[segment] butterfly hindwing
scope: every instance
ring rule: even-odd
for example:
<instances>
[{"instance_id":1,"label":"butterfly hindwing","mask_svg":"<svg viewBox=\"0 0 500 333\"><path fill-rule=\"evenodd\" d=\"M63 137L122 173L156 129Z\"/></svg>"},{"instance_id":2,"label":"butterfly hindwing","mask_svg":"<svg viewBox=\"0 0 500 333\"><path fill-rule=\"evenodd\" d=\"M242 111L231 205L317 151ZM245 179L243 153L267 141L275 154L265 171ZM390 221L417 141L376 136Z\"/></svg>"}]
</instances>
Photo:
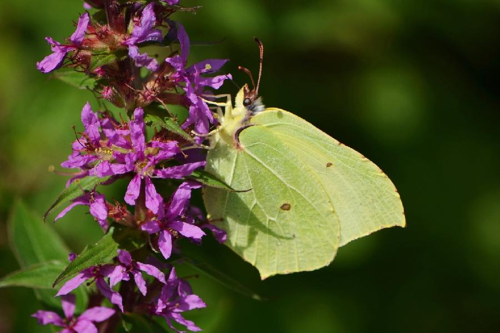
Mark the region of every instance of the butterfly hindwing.
<instances>
[{"instance_id":1,"label":"butterfly hindwing","mask_svg":"<svg viewBox=\"0 0 500 333\"><path fill-rule=\"evenodd\" d=\"M329 197L319 180L297 156L295 152L284 144L274 132L264 126L252 126L239 133L240 147L221 141L210 151L207 160L207 170L222 179L235 189L250 189L246 192L232 192L211 188L205 189L204 200L210 217L215 220L222 219L221 225L228 233L227 245L257 268L263 278L273 275L312 270L326 266L333 260L339 243L340 231L340 223L330 201Z\"/></svg>"}]
</instances>

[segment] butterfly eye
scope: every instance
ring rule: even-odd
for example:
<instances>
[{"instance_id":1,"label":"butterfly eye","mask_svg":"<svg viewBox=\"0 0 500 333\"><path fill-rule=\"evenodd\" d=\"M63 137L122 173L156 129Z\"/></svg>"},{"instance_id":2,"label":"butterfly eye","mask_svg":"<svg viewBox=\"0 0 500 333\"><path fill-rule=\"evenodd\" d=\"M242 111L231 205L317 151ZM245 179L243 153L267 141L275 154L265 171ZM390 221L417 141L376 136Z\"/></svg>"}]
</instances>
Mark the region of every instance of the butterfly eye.
<instances>
[{"instance_id":1,"label":"butterfly eye","mask_svg":"<svg viewBox=\"0 0 500 333\"><path fill-rule=\"evenodd\" d=\"M249 106L252 102L250 98L245 98L243 102L243 104L245 107Z\"/></svg>"}]
</instances>

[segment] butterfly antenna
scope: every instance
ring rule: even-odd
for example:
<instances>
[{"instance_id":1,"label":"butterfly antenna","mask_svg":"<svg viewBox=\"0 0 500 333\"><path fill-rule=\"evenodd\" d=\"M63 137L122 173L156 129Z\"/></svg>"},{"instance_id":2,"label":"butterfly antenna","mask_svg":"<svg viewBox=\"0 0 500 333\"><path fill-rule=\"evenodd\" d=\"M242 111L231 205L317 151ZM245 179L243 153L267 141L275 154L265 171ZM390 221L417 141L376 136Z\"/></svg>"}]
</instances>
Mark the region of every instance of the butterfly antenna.
<instances>
[{"instance_id":1,"label":"butterfly antenna","mask_svg":"<svg viewBox=\"0 0 500 333\"><path fill-rule=\"evenodd\" d=\"M230 81L230 83L231 81L233 85L234 84L239 91L242 88L228 75L230 74L224 73L223 73Z\"/></svg>"},{"instance_id":2,"label":"butterfly antenna","mask_svg":"<svg viewBox=\"0 0 500 333\"><path fill-rule=\"evenodd\" d=\"M255 90L256 85L255 87L255 82L252 74L249 69L245 68L241 66L238 66L238 69L246 73L250 77L252 84Z\"/></svg>"},{"instance_id":3,"label":"butterfly antenna","mask_svg":"<svg viewBox=\"0 0 500 333\"><path fill-rule=\"evenodd\" d=\"M263 43L256 37L254 37L255 42L259 45L260 59L259 71L257 83L257 86L255 86L255 94L258 95L258 90L259 90L262 73L263 68L263 64L264 48Z\"/></svg>"}]
</instances>

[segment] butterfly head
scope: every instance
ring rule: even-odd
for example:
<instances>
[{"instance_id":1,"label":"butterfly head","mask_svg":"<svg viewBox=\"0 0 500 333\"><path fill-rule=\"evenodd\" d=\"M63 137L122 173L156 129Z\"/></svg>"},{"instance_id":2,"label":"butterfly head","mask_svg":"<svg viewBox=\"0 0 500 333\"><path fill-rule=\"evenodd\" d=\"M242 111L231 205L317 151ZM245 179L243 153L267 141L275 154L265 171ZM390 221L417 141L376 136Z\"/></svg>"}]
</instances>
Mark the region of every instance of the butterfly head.
<instances>
[{"instance_id":1,"label":"butterfly head","mask_svg":"<svg viewBox=\"0 0 500 333\"><path fill-rule=\"evenodd\" d=\"M262 102L260 95L259 97L255 88L251 90L246 83L240 90L237 95L235 101L235 109L239 110L244 109L246 113L250 113L250 115L254 115L258 113L264 111L265 107Z\"/></svg>"}]
</instances>

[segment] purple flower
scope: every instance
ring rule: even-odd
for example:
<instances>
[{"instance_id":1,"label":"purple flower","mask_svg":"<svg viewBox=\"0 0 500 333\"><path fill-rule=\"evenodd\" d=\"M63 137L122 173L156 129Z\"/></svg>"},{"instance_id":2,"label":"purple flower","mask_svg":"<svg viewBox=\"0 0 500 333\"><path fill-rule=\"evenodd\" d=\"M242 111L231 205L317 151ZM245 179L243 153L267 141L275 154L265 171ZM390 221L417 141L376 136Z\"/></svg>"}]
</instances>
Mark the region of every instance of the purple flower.
<instances>
[{"instance_id":1,"label":"purple flower","mask_svg":"<svg viewBox=\"0 0 500 333\"><path fill-rule=\"evenodd\" d=\"M200 241L205 234L199 227L187 222L183 221L183 217L188 208L190 197L191 199L191 190L202 186L194 181L186 181L180 185L173 195L166 209L162 205L158 212L158 220L152 220L145 223L141 226L142 229L151 234L159 233L158 246L165 259L170 258L172 251L173 241L181 235L196 241Z\"/></svg>"},{"instance_id":2,"label":"purple flower","mask_svg":"<svg viewBox=\"0 0 500 333\"><path fill-rule=\"evenodd\" d=\"M156 305L152 310L153 314L164 317L170 328L176 332L181 332L172 325L172 320L185 326L188 330L196 332L202 330L191 321L185 319L181 314L183 312L206 307L206 305L199 296L192 294L191 288L189 286L185 281L178 279L174 268L173 268L168 279L167 283L163 288L159 299Z\"/></svg>"},{"instance_id":3,"label":"purple flower","mask_svg":"<svg viewBox=\"0 0 500 333\"><path fill-rule=\"evenodd\" d=\"M161 42L163 38L161 30L154 28L156 23L156 17L154 11L154 3L150 3L143 9L141 17L140 23L134 24L133 30L130 38L127 39L124 43L127 45L135 45L139 43L150 41Z\"/></svg>"},{"instance_id":4,"label":"purple flower","mask_svg":"<svg viewBox=\"0 0 500 333\"><path fill-rule=\"evenodd\" d=\"M88 192L81 196L72 200L72 203L62 211L61 210L60 214L54 219L57 220L61 218L74 207L78 205L85 205L90 207L90 211L91 215L95 218L103 230L106 231L108 227L107 219L108 215L108 208L105 199L104 195L96 193L95 191L91 191L93 192Z\"/></svg>"},{"instance_id":5,"label":"purple flower","mask_svg":"<svg viewBox=\"0 0 500 333\"><path fill-rule=\"evenodd\" d=\"M32 317L37 318L39 324L43 325L52 324L59 327L63 327L62 333L69 333L73 332L84 333L97 333L98 331L94 323L102 322L110 318L115 312L113 309L102 307L93 307L86 310L78 317L74 317L75 305L75 296L71 294L62 297L62 307L65 315L65 319L61 318L56 312L38 310Z\"/></svg>"},{"instance_id":6,"label":"purple flower","mask_svg":"<svg viewBox=\"0 0 500 333\"><path fill-rule=\"evenodd\" d=\"M161 30L155 29L156 21L156 17L154 11L154 3L150 3L142 11L140 22L135 22L131 36L123 43L129 46L129 56L133 59L138 67L146 67L152 71L156 71L158 68L158 64L156 60L148 56L147 53L140 54L137 44L145 42L161 42L163 38Z\"/></svg>"},{"instance_id":7,"label":"purple flower","mask_svg":"<svg viewBox=\"0 0 500 333\"><path fill-rule=\"evenodd\" d=\"M156 164L163 160L169 159L181 152L176 141L165 142L157 141L152 141L150 145L146 145L145 138L144 112L142 108L137 108L134 112L134 117L130 124L130 135L134 152L126 155L125 158L126 162L125 167L127 171L135 171L136 175L129 184L127 190L125 197L125 201L130 205L134 205L140 194L142 181L144 181L146 201L146 207L156 214L162 201L161 197L157 193L154 185L150 178L155 175L155 168Z\"/></svg>"},{"instance_id":8,"label":"purple flower","mask_svg":"<svg viewBox=\"0 0 500 333\"><path fill-rule=\"evenodd\" d=\"M65 283L58 292L55 296L62 296L66 295L78 287L87 280L94 279L98 290L107 298L109 299L111 303L117 305L123 313L122 298L120 294L112 289L105 281L104 278L109 276L113 273L114 269L114 265L105 265L103 266L97 266L91 267L82 271L76 276Z\"/></svg>"},{"instance_id":9,"label":"purple flower","mask_svg":"<svg viewBox=\"0 0 500 333\"><path fill-rule=\"evenodd\" d=\"M165 279L165 275L155 266L134 261L133 261L131 256L129 252L122 250L118 250L118 258L121 264L116 265L113 271L109 276L110 280L110 286L112 287L121 281L130 281L130 275L132 275L141 293L145 296L147 292L146 283L142 275L141 270L149 275L154 277L164 284L166 283Z\"/></svg>"},{"instance_id":10,"label":"purple flower","mask_svg":"<svg viewBox=\"0 0 500 333\"><path fill-rule=\"evenodd\" d=\"M47 41L51 46L53 53L46 57L40 62L37 62L37 68L43 73L48 73L60 67L64 59L68 52L75 50L81 47L85 33L89 24L90 19L89 15L86 11L85 13L81 15L78 21L77 28L70 38L71 45L63 45L49 37L45 37Z\"/></svg>"},{"instance_id":11,"label":"purple flower","mask_svg":"<svg viewBox=\"0 0 500 333\"><path fill-rule=\"evenodd\" d=\"M225 59L213 59L203 61L186 68L187 60L189 54L190 46L189 38L183 26L177 22L177 37L180 44L181 54L165 60L168 63L175 69L176 73L172 75L171 79L175 82L184 84L184 88L186 96L190 103L189 112L189 117L182 126L184 129L194 124L194 129L199 133L209 133L209 123L214 121L213 115L208 106L203 100L201 95L205 94L205 88L219 89L227 78L231 79L231 75L222 75L214 77L202 77L203 74L209 74L217 72L229 60Z\"/></svg>"},{"instance_id":12,"label":"purple flower","mask_svg":"<svg viewBox=\"0 0 500 333\"><path fill-rule=\"evenodd\" d=\"M122 150L132 149L132 147L126 137L130 132L127 130L117 130L118 125L114 120L107 118L100 121L96 113L93 112L88 101L82 109L81 119L85 129L83 136L72 143L73 152L61 166L67 168L78 168L83 171L74 178L81 178L89 175L101 177L126 173L122 164L117 164L113 162L117 160L124 162ZM101 129L104 135L101 135ZM70 183L75 179L73 178Z\"/></svg>"}]
</instances>

